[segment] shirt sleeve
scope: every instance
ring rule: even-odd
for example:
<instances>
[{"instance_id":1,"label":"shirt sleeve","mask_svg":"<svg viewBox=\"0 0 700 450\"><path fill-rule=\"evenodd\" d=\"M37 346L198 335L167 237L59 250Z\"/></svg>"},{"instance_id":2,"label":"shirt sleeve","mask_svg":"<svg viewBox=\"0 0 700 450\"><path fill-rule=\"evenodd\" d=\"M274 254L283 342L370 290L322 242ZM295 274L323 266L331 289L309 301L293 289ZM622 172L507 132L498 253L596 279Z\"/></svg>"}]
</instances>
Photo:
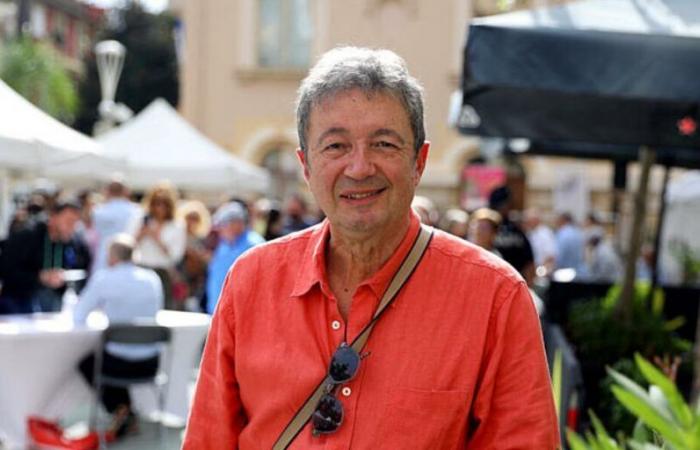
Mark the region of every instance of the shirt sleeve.
<instances>
[{"instance_id":1,"label":"shirt sleeve","mask_svg":"<svg viewBox=\"0 0 700 450\"><path fill-rule=\"evenodd\" d=\"M221 300L213 317L204 352L192 407L188 422L182 450L229 450L238 448L238 438L246 420L241 402L239 388L235 372L235 340L234 333L235 321L232 304L232 292L231 271L225 281Z\"/></svg>"},{"instance_id":2,"label":"shirt sleeve","mask_svg":"<svg viewBox=\"0 0 700 450\"><path fill-rule=\"evenodd\" d=\"M547 367L539 322L527 289L523 283L519 283L492 315L480 381L470 419L469 449L498 449L513 448L551 450L560 448L557 419L554 406L553 393Z\"/></svg>"},{"instance_id":3,"label":"shirt sleeve","mask_svg":"<svg viewBox=\"0 0 700 450\"><path fill-rule=\"evenodd\" d=\"M79 299L73 311L73 318L75 323L84 324L90 312L102 306L101 298L99 294L104 291L99 287L102 283L103 275L103 271L99 271L90 277L85 287L81 292Z\"/></svg>"}]
</instances>

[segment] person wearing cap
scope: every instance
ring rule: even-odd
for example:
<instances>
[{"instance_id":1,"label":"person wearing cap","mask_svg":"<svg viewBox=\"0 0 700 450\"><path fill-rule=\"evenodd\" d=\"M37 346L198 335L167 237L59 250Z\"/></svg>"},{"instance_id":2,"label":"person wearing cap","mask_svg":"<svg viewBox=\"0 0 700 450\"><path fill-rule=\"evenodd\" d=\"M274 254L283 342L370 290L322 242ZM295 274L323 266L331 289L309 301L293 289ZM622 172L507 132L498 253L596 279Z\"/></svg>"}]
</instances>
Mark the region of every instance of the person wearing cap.
<instances>
[{"instance_id":1,"label":"person wearing cap","mask_svg":"<svg viewBox=\"0 0 700 450\"><path fill-rule=\"evenodd\" d=\"M206 312L212 315L215 311L226 275L232 265L240 255L250 248L264 242L263 237L248 227L248 213L246 209L240 202L233 201L220 206L213 216L213 226L219 237L219 241L208 264L206 286Z\"/></svg>"},{"instance_id":2,"label":"person wearing cap","mask_svg":"<svg viewBox=\"0 0 700 450\"><path fill-rule=\"evenodd\" d=\"M0 298L0 314L47 312L61 310L61 299L66 287L64 273L65 269L88 269L90 264L89 250L85 242L75 233L77 224L80 218L80 204L72 201L58 201L51 208L47 217L9 235L0 257L0 272L2 280L2 294Z\"/></svg>"},{"instance_id":3,"label":"person wearing cap","mask_svg":"<svg viewBox=\"0 0 700 450\"><path fill-rule=\"evenodd\" d=\"M390 51L341 46L324 54L302 83L297 103L298 157L308 187L327 218L318 225L253 248L239 258L228 273L206 343L183 445L183 450L319 449L514 449L553 450L559 447L557 421L538 319L524 281L513 268L489 252L439 230L424 228L410 205L426 165L430 145L425 136L422 89L399 56ZM378 318L372 319L401 266L408 277ZM422 258L411 252L415 241L425 245Z\"/></svg>"}]
</instances>

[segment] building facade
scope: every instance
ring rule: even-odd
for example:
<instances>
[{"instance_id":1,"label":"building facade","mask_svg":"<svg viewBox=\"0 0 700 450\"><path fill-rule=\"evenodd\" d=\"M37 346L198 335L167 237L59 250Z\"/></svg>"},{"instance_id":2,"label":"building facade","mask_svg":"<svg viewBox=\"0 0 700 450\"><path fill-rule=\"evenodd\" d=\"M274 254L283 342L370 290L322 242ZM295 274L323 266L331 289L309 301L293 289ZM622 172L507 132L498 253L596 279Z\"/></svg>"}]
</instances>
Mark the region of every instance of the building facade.
<instances>
[{"instance_id":1,"label":"building facade","mask_svg":"<svg viewBox=\"0 0 700 450\"><path fill-rule=\"evenodd\" d=\"M562 2L566 0L516 0L501 2L485 0L357 0L350 2L313 0L174 0L170 5L182 20L184 35L182 57L180 111L192 123L208 136L234 153L253 163L265 166L274 174L273 196L282 198L291 191L304 188L294 153L297 143L294 119L294 102L298 85L308 69L324 51L340 44L389 48L404 57L411 72L425 85L426 121L431 148L427 169L418 191L434 200L441 209L457 205L470 208L479 206L465 201L465 193L469 187L465 175L470 161L480 158L486 145L477 138L461 136L448 122L462 70L462 57L468 22L473 16L499 13L499 7L516 8ZM523 157L506 164L496 159L493 164L503 166L506 177L517 192L516 207L535 206L547 211L575 208L574 214L581 218L590 210L611 211L613 168L609 162L589 162L543 157ZM656 173L652 180L652 189L658 190L661 177ZM632 169L629 186L634 186L635 175Z\"/></svg>"},{"instance_id":2,"label":"building facade","mask_svg":"<svg viewBox=\"0 0 700 450\"><path fill-rule=\"evenodd\" d=\"M295 91L308 69L324 51L341 44L389 48L404 57L411 71L424 85L426 94L426 120L431 147L428 167L421 186L422 191L444 205L454 204L458 201L459 167L478 152L478 139L461 137L447 122L451 94L458 88L462 64L462 51L467 23L472 13L470 0L443 0L439 8L432 0L361 0L350 2L319 0L199 0L172 2L184 23L185 40L182 65L180 109L184 116L207 135L233 152L251 162L268 167L276 176L272 194L278 198L298 188L300 179L294 152L297 142L294 114Z\"/></svg>"}]
</instances>

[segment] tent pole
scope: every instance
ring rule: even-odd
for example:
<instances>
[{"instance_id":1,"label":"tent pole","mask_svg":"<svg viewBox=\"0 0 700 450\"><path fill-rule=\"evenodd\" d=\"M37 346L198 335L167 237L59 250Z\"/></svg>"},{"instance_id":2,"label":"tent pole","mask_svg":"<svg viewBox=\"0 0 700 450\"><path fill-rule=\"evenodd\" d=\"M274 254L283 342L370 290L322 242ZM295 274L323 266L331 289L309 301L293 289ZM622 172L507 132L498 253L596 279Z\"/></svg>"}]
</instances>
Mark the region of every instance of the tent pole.
<instances>
[{"instance_id":1,"label":"tent pole","mask_svg":"<svg viewBox=\"0 0 700 450\"><path fill-rule=\"evenodd\" d=\"M8 227L11 219L10 215L11 211L11 189L10 184L11 182L9 170L3 168L0 172L0 239L6 238L8 233Z\"/></svg>"},{"instance_id":2,"label":"tent pole","mask_svg":"<svg viewBox=\"0 0 700 450\"><path fill-rule=\"evenodd\" d=\"M666 164L661 193L659 212L656 234L654 242L652 266L651 267L651 273L650 288L648 296L649 302L653 297L654 291L658 284L659 274L659 258L662 234L665 219L666 205L667 207L666 198L667 188L669 181L671 168Z\"/></svg>"},{"instance_id":3,"label":"tent pole","mask_svg":"<svg viewBox=\"0 0 700 450\"><path fill-rule=\"evenodd\" d=\"M611 207L613 223L615 224L614 233L615 238L614 242L615 250L621 253L621 245L622 227L619 226L620 220L622 216L620 209L621 199L623 198L627 188L627 161L614 160L613 163L613 187Z\"/></svg>"},{"instance_id":4,"label":"tent pole","mask_svg":"<svg viewBox=\"0 0 700 450\"><path fill-rule=\"evenodd\" d=\"M616 314L621 318L627 321L631 320L634 298L634 287L636 275L636 264L639 254L648 195L648 184L650 171L655 159L656 153L653 148L646 146L641 146L639 152L640 174L638 188L635 196L632 227L628 243L627 253L622 291L618 302L616 306Z\"/></svg>"}]
</instances>

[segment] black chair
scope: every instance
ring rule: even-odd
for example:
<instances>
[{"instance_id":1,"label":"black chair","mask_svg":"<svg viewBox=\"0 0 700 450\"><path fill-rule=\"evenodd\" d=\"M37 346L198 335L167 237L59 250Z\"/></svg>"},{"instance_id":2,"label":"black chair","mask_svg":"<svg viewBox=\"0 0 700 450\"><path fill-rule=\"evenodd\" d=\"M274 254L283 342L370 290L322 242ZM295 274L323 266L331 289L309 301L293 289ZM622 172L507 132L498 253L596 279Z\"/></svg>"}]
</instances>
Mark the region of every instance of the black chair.
<instances>
[{"instance_id":1,"label":"black chair","mask_svg":"<svg viewBox=\"0 0 700 450\"><path fill-rule=\"evenodd\" d=\"M91 411L91 421L92 429L96 429L101 396L103 387L107 386L127 388L137 385L151 384L156 391L159 414L164 412L171 358L161 349L158 371L152 376L139 378L124 378L106 375L102 373L102 357L104 349L108 343L131 344L168 344L171 339L171 330L164 326L157 325L152 322L144 323L117 324L111 325L103 332L101 343L95 354L94 363L94 378L95 396ZM163 443L163 422L159 420L158 432L159 442ZM101 449L105 448L104 433L98 430Z\"/></svg>"}]
</instances>

